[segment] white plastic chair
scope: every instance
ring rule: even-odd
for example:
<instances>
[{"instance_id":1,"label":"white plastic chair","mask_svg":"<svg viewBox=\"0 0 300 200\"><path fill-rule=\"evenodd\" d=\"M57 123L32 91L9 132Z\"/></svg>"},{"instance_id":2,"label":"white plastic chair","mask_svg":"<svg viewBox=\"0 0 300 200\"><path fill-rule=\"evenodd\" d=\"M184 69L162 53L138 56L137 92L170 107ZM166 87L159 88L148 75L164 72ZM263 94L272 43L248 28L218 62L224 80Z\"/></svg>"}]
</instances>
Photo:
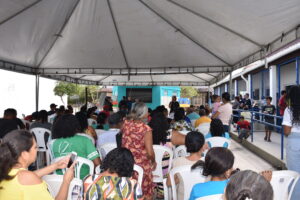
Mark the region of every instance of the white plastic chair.
<instances>
[{"instance_id":1,"label":"white plastic chair","mask_svg":"<svg viewBox=\"0 0 300 200\"><path fill-rule=\"evenodd\" d=\"M76 160L77 163L75 167L75 176L76 178L80 178L80 172L83 165L87 165L89 168L89 175L93 175L94 173L94 163L92 161L85 158L81 157L78 156ZM59 157L54 159L53 158L52 163L54 163L58 161L63 158L65 157ZM62 173L64 174L65 173L65 169L62 169Z\"/></svg>"},{"instance_id":2,"label":"white plastic chair","mask_svg":"<svg viewBox=\"0 0 300 200\"><path fill-rule=\"evenodd\" d=\"M98 149L99 155L100 153L101 160L103 160L108 153L112 150L116 148L117 148L117 144L115 143L106 143L104 144L99 147L97 147Z\"/></svg>"},{"instance_id":3,"label":"white plastic chair","mask_svg":"<svg viewBox=\"0 0 300 200\"><path fill-rule=\"evenodd\" d=\"M198 183L202 183L206 181L206 177L202 175L202 168L197 168L193 170L191 170L192 165L183 165L185 166L181 166L173 168L170 172L170 178L171 182L172 194L173 200L177 200L177 193L175 180L174 176L177 174L179 176L181 176L181 180L183 181L184 189L184 200L188 200L191 192L194 185Z\"/></svg>"},{"instance_id":4,"label":"white plastic chair","mask_svg":"<svg viewBox=\"0 0 300 200\"><path fill-rule=\"evenodd\" d=\"M223 200L223 194L219 194L215 195L211 195L199 198L196 200Z\"/></svg>"},{"instance_id":5,"label":"white plastic chair","mask_svg":"<svg viewBox=\"0 0 300 200\"><path fill-rule=\"evenodd\" d=\"M52 152L53 146L53 145L56 139L52 139L54 140L49 140L47 144L47 154L46 154L48 158L49 162L50 164L55 157L54 156L53 150Z\"/></svg>"},{"instance_id":6,"label":"white plastic chair","mask_svg":"<svg viewBox=\"0 0 300 200\"><path fill-rule=\"evenodd\" d=\"M270 182L273 188L274 194L274 200L290 200L294 189L296 184L299 179L300 174L294 171L287 170L283 170L281 171L273 171L272 174L272 178Z\"/></svg>"},{"instance_id":7,"label":"white plastic chair","mask_svg":"<svg viewBox=\"0 0 300 200\"><path fill-rule=\"evenodd\" d=\"M197 127L196 128L197 131L201 132L204 136L209 133L210 129L210 123L203 123L201 124Z\"/></svg>"},{"instance_id":8,"label":"white plastic chair","mask_svg":"<svg viewBox=\"0 0 300 200\"><path fill-rule=\"evenodd\" d=\"M170 157L169 160L167 173L168 172L170 171L173 158L173 151L169 148L164 146L158 145L153 145L154 152L155 154L155 158L157 165L155 171L152 172L153 176L153 182L158 183L163 183L163 178L162 161L163 157L166 151L168 153Z\"/></svg>"},{"instance_id":9,"label":"white plastic chair","mask_svg":"<svg viewBox=\"0 0 300 200\"><path fill-rule=\"evenodd\" d=\"M140 186L141 188L142 186L143 175L144 173L143 168L135 164L134 165L134 172L135 170L138 174L138 182Z\"/></svg>"},{"instance_id":10,"label":"white plastic chair","mask_svg":"<svg viewBox=\"0 0 300 200\"><path fill-rule=\"evenodd\" d=\"M46 145L49 140L51 140L51 131L47 130L49 129L41 128L33 128L29 131L32 133L33 133L36 139L37 144L38 148L38 153L36 163L37 168L44 167L43 160L43 155L46 155L46 164L49 165L50 163L49 157L47 155L47 145Z\"/></svg>"},{"instance_id":11,"label":"white plastic chair","mask_svg":"<svg viewBox=\"0 0 300 200\"><path fill-rule=\"evenodd\" d=\"M42 177L42 179L46 182L48 189L49 192L54 199L58 193L60 188L63 181L63 175L58 175L54 174L52 175L47 175ZM78 179L79 178L74 178L70 184L68 192L68 196L67 199L69 200L82 199L83 189L83 184L82 180Z\"/></svg>"},{"instance_id":12,"label":"white plastic chair","mask_svg":"<svg viewBox=\"0 0 300 200\"><path fill-rule=\"evenodd\" d=\"M91 136L87 134L83 133L78 133L76 134L82 136L86 137L91 140L94 145L95 145L95 139Z\"/></svg>"},{"instance_id":13,"label":"white plastic chair","mask_svg":"<svg viewBox=\"0 0 300 200\"><path fill-rule=\"evenodd\" d=\"M189 153L187 153L187 150L185 145L181 145L177 147L174 149L174 159L178 157L185 157L189 155Z\"/></svg>"},{"instance_id":14,"label":"white plastic chair","mask_svg":"<svg viewBox=\"0 0 300 200\"><path fill-rule=\"evenodd\" d=\"M231 143L231 140L228 139L224 137L211 137L207 139L206 138L206 142L209 144L210 148L215 147L224 147L224 146L227 142L227 147L225 148L229 148Z\"/></svg>"}]
</instances>

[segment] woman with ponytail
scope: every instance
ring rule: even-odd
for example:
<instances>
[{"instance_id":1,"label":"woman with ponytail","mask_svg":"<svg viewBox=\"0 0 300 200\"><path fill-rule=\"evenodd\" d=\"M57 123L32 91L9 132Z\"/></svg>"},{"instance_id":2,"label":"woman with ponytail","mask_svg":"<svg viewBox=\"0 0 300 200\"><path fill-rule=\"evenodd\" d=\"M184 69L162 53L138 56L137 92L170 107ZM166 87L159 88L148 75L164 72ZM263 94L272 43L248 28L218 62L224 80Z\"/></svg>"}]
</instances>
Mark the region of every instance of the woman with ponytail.
<instances>
[{"instance_id":1,"label":"woman with ponytail","mask_svg":"<svg viewBox=\"0 0 300 200\"><path fill-rule=\"evenodd\" d=\"M272 187L270 183L265 177L250 170L246 170L237 173L230 177L230 180L227 185L225 192L225 200L273 200L273 191Z\"/></svg>"},{"instance_id":2,"label":"woman with ponytail","mask_svg":"<svg viewBox=\"0 0 300 200\"><path fill-rule=\"evenodd\" d=\"M284 110L283 120L282 124L284 129L284 133L288 138L287 137L286 154L286 158L287 168L290 170L296 171L296 172L300 173L300 117L300 86L298 85L290 88L290 89L287 96L288 107ZM295 187L294 191L292 195L291 200L299 200L300 198L300 183L299 180Z\"/></svg>"},{"instance_id":3,"label":"woman with ponytail","mask_svg":"<svg viewBox=\"0 0 300 200\"><path fill-rule=\"evenodd\" d=\"M42 181L41 177L50 173L58 169L66 168L69 158L67 157L58 162L39 170L33 172L27 170L28 166L35 162L37 151L37 145L34 137L30 132L23 130L14 130L6 135L0 142L0 199L7 200L49 200L53 199L47 189L46 183ZM55 199L58 200L62 200L67 199L67 196L69 185L73 178L74 174L74 163L64 175L63 182Z\"/></svg>"},{"instance_id":4,"label":"woman with ponytail","mask_svg":"<svg viewBox=\"0 0 300 200\"><path fill-rule=\"evenodd\" d=\"M192 166L192 169L199 167L203 168L202 174L205 176L211 176L210 181L203 183L199 183L193 186L190 196L189 200L194 200L202 197L219 194L223 194L226 186L233 171L234 157L233 153L229 149L221 147L212 147L208 152L205 158L204 164L202 160L201 160L196 163Z\"/></svg>"}]
</instances>

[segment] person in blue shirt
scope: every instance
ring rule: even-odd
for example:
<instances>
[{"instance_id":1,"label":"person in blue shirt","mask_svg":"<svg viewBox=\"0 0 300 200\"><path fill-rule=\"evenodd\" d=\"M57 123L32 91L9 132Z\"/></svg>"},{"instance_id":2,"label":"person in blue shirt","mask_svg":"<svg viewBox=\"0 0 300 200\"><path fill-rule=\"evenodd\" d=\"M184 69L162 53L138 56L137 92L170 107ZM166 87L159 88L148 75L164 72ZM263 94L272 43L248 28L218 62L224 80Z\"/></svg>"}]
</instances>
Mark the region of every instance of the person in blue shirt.
<instances>
[{"instance_id":1,"label":"person in blue shirt","mask_svg":"<svg viewBox=\"0 0 300 200\"><path fill-rule=\"evenodd\" d=\"M205 162L199 161L191 167L193 169L203 166L202 174L205 176L211 176L211 180L207 182L201 183L194 185L190 194L189 200L194 200L203 197L212 195L223 194L225 189L233 170L234 159L234 155L229 149L222 147L214 147L209 150L205 158Z\"/></svg>"},{"instance_id":2,"label":"person in blue shirt","mask_svg":"<svg viewBox=\"0 0 300 200\"><path fill-rule=\"evenodd\" d=\"M224 131L224 129L222 121L219 119L212 119L211 123L210 124L210 131L207 135L206 133L205 139L207 139L213 137L224 137L228 139L230 139L230 137L229 133ZM223 146L223 147L227 148L228 147L228 143L226 141ZM209 147L211 147L210 143L208 142Z\"/></svg>"}]
</instances>

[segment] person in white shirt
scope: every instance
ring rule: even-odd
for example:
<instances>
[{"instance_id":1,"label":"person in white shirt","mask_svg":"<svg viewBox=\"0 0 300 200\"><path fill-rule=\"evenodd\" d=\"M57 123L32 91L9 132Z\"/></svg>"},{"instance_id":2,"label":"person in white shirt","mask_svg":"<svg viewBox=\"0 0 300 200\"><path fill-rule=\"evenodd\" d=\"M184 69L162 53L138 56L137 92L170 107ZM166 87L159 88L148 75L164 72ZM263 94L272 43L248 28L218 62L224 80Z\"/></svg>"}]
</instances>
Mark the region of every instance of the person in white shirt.
<instances>
[{"instance_id":1,"label":"person in white shirt","mask_svg":"<svg viewBox=\"0 0 300 200\"><path fill-rule=\"evenodd\" d=\"M289 91L287 97L288 106L285 110L284 112L282 126L283 124L284 133L288 138L287 137L286 152L286 161L288 170L292 170L297 172L300 173L300 117L300 87L298 84L297 86L293 86ZM300 182L298 181L293 192L291 200L299 200L300 198Z\"/></svg>"},{"instance_id":2,"label":"person in white shirt","mask_svg":"<svg viewBox=\"0 0 300 200\"><path fill-rule=\"evenodd\" d=\"M212 119L219 118L222 122L224 127L224 131L227 132L229 132L230 118L231 120L232 112L232 106L230 102L230 96L228 92L226 92L222 94L222 100L223 104L219 107L217 111L212 117Z\"/></svg>"},{"instance_id":3,"label":"person in white shirt","mask_svg":"<svg viewBox=\"0 0 300 200\"><path fill-rule=\"evenodd\" d=\"M120 130L123 124L123 117L119 112L111 115L108 119L108 121L110 128L109 130L99 133L97 133L98 138L97 141L97 147L99 147L104 144L107 143L117 143L116 139L116 135L121 132L120 131Z\"/></svg>"}]
</instances>

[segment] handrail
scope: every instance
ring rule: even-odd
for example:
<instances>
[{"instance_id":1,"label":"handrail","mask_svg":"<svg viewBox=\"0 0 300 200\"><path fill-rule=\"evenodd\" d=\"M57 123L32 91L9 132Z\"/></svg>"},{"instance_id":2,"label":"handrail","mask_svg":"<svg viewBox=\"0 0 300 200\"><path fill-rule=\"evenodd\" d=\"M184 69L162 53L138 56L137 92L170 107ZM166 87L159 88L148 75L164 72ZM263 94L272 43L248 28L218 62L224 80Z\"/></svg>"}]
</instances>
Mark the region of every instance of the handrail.
<instances>
[{"instance_id":1,"label":"handrail","mask_svg":"<svg viewBox=\"0 0 300 200\"><path fill-rule=\"evenodd\" d=\"M251 110L245 110L237 109L233 109L233 111L238 112L238 115L234 114L231 115L234 117L240 117L240 113L243 112L250 112L251 114L251 142L253 142L253 136L254 138L253 129L253 123L255 122L266 125L274 127L280 130L281 134L281 160L283 160L284 152L284 136L283 127L278 125L266 122L262 120L255 119L255 115L256 117L257 115L265 117L265 116L270 117L271 117L282 120L283 118L282 116L272 115L264 113Z\"/></svg>"}]
</instances>

